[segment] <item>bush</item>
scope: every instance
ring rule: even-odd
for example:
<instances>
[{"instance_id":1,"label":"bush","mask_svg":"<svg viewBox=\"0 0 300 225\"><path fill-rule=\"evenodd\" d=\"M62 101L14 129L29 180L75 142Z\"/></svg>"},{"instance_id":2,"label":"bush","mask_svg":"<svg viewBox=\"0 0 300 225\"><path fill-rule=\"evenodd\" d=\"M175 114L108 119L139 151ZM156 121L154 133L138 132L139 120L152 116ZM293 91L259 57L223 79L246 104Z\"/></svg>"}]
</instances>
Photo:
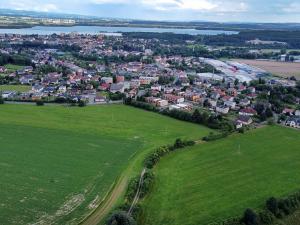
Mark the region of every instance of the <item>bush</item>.
<instances>
[{"instance_id":1,"label":"bush","mask_svg":"<svg viewBox=\"0 0 300 225\"><path fill-rule=\"evenodd\" d=\"M40 100L38 100L37 102L36 100L36 105L39 106L43 106L44 105L44 101Z\"/></svg>"},{"instance_id":2,"label":"bush","mask_svg":"<svg viewBox=\"0 0 300 225\"><path fill-rule=\"evenodd\" d=\"M203 137L204 142L205 141L209 141L207 142L212 141L213 141L227 137L229 134L227 132L223 132L218 134L214 134L212 131L208 136Z\"/></svg>"},{"instance_id":3,"label":"bush","mask_svg":"<svg viewBox=\"0 0 300 225\"><path fill-rule=\"evenodd\" d=\"M110 216L106 222L106 225L136 225L136 223L133 218L126 213L127 212L122 211L118 211L116 212L115 212Z\"/></svg>"},{"instance_id":4,"label":"bush","mask_svg":"<svg viewBox=\"0 0 300 225\"><path fill-rule=\"evenodd\" d=\"M4 100L0 94L0 104L4 104ZM0 93L1 94L1 93Z\"/></svg>"},{"instance_id":5,"label":"bush","mask_svg":"<svg viewBox=\"0 0 300 225\"><path fill-rule=\"evenodd\" d=\"M242 222L243 222L247 225L258 225L260 224L258 215L251 209L246 209L245 213L244 211L244 217L243 215Z\"/></svg>"},{"instance_id":6,"label":"bush","mask_svg":"<svg viewBox=\"0 0 300 225\"><path fill-rule=\"evenodd\" d=\"M260 220L262 224L268 224L266 225L272 224L274 220L274 216L270 211L266 210L265 210L261 212L260 211L259 216Z\"/></svg>"},{"instance_id":7,"label":"bush","mask_svg":"<svg viewBox=\"0 0 300 225\"><path fill-rule=\"evenodd\" d=\"M85 107L86 106L86 102L82 100L81 100L78 102L78 106L81 107Z\"/></svg>"}]
</instances>

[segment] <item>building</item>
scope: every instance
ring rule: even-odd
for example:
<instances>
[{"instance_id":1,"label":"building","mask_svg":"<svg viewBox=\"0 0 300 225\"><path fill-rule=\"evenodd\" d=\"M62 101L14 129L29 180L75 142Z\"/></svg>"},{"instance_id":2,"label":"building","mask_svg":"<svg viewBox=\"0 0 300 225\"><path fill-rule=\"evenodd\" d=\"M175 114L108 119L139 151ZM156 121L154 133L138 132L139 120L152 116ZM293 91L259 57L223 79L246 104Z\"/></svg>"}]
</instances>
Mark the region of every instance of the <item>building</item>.
<instances>
[{"instance_id":1,"label":"building","mask_svg":"<svg viewBox=\"0 0 300 225\"><path fill-rule=\"evenodd\" d=\"M236 102L232 101L226 101L225 100L224 105L230 107L232 109L234 109L236 106Z\"/></svg>"},{"instance_id":2,"label":"building","mask_svg":"<svg viewBox=\"0 0 300 225\"><path fill-rule=\"evenodd\" d=\"M285 124L287 125L285 126L288 126L296 128L300 128L300 117L298 116L294 116L292 117L291 117L287 120Z\"/></svg>"},{"instance_id":3,"label":"building","mask_svg":"<svg viewBox=\"0 0 300 225\"><path fill-rule=\"evenodd\" d=\"M174 95L170 94L166 94L165 93L164 98L170 102L177 104L185 102L184 101L184 97Z\"/></svg>"},{"instance_id":4,"label":"building","mask_svg":"<svg viewBox=\"0 0 300 225\"><path fill-rule=\"evenodd\" d=\"M119 93L124 93L124 87L123 83L119 83L115 84L111 84L110 88L110 92L114 93L121 92Z\"/></svg>"},{"instance_id":5,"label":"building","mask_svg":"<svg viewBox=\"0 0 300 225\"><path fill-rule=\"evenodd\" d=\"M239 115L248 116L252 116L257 115L256 109L255 111L253 108L249 107L242 109L239 111Z\"/></svg>"},{"instance_id":6,"label":"building","mask_svg":"<svg viewBox=\"0 0 300 225\"><path fill-rule=\"evenodd\" d=\"M216 108L216 112L219 113L224 114L228 114L228 113L230 109L228 106L223 105L221 106L217 106Z\"/></svg>"},{"instance_id":7,"label":"building","mask_svg":"<svg viewBox=\"0 0 300 225\"><path fill-rule=\"evenodd\" d=\"M239 115L239 116L236 121L238 123L240 123L244 125L250 125L253 121L251 117L249 116Z\"/></svg>"}]
</instances>

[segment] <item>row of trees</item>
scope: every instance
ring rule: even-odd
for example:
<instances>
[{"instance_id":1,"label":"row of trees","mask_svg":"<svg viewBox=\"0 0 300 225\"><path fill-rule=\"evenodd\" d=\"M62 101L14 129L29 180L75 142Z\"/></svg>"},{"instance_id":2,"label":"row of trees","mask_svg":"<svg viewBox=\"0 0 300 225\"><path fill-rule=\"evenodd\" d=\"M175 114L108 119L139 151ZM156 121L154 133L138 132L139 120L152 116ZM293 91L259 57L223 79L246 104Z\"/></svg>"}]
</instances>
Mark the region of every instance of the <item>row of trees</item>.
<instances>
[{"instance_id":1,"label":"row of trees","mask_svg":"<svg viewBox=\"0 0 300 225\"><path fill-rule=\"evenodd\" d=\"M160 147L154 151L154 152L147 156L145 160L144 161L144 166L149 169L151 169L157 164L160 159L161 158L169 153L179 149L183 148L187 146L191 146L195 144L195 142L193 141L184 141L180 139L176 139L175 143L173 145L165 146Z\"/></svg>"},{"instance_id":2,"label":"row of trees","mask_svg":"<svg viewBox=\"0 0 300 225\"><path fill-rule=\"evenodd\" d=\"M295 211L300 209L300 191L299 191L285 198L278 198L272 197L266 200L264 209L258 212L250 208L246 209L242 217L240 218L233 218L222 222L217 224L228 225L272 225L278 220L284 219L286 217L294 213Z\"/></svg>"},{"instance_id":3,"label":"row of trees","mask_svg":"<svg viewBox=\"0 0 300 225\"><path fill-rule=\"evenodd\" d=\"M125 104L144 109L150 111L157 112L167 116L169 116L176 119L185 121L199 124L207 126L213 129L219 129L225 132L231 132L235 130L234 124L231 122L226 120L220 115L211 115L206 112L200 112L197 108L193 113L189 112L180 110L174 110L176 109L170 110L168 109L160 110L156 107L150 104L144 102L136 101L130 98L126 98L124 102Z\"/></svg>"},{"instance_id":4,"label":"row of trees","mask_svg":"<svg viewBox=\"0 0 300 225\"><path fill-rule=\"evenodd\" d=\"M154 173L150 170L146 170L146 171L143 177L143 183L140 190L140 196L138 197L142 198L149 192L152 186L154 179ZM126 203L131 204L138 190L139 182L140 178L139 176L134 178L129 182L126 194L125 195L125 199Z\"/></svg>"},{"instance_id":5,"label":"row of trees","mask_svg":"<svg viewBox=\"0 0 300 225\"><path fill-rule=\"evenodd\" d=\"M3 66L7 64L12 64L24 66L29 65L31 65L31 61L30 58L24 55L18 54L8 55L10 54L0 54L0 66Z\"/></svg>"}]
</instances>

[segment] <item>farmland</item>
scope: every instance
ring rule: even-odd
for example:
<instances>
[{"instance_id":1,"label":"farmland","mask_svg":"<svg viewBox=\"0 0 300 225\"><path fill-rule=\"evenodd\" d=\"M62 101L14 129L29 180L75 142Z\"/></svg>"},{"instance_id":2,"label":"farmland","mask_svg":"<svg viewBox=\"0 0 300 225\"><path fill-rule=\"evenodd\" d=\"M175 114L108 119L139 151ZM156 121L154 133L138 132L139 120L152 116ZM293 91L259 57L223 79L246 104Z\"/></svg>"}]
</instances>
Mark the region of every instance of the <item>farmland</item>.
<instances>
[{"instance_id":1,"label":"farmland","mask_svg":"<svg viewBox=\"0 0 300 225\"><path fill-rule=\"evenodd\" d=\"M37 222L44 224L75 224L79 221L102 201L118 177L123 176L128 178L140 172L141 162L147 152L160 145L172 142L178 137L196 139L208 134L209 129L192 124L179 121L153 113L121 105L107 106L91 106L82 108L58 106L47 106L41 107L26 105L0 105L0 138L1 142L0 159L0 168L1 172L0 183L0 218L1 224L25 224ZM123 193L119 193L120 198Z\"/></svg>"},{"instance_id":2,"label":"farmland","mask_svg":"<svg viewBox=\"0 0 300 225\"><path fill-rule=\"evenodd\" d=\"M266 199L272 196L281 197L300 189L300 153L299 149L300 139L300 131L276 126L270 126L251 131L242 135L236 135L210 143L199 144L183 151L171 154L162 159L154 170L156 178L152 192L143 202L144 212L140 219L143 224L152 225L208 224L241 215L246 208L258 209L263 206Z\"/></svg>"},{"instance_id":3,"label":"farmland","mask_svg":"<svg viewBox=\"0 0 300 225\"><path fill-rule=\"evenodd\" d=\"M300 63L283 62L269 61L250 60L240 59L236 60L235 58L235 61L247 64L251 66L257 67L262 69L268 72L281 77L289 77L294 76L298 79L300 79Z\"/></svg>"}]
</instances>

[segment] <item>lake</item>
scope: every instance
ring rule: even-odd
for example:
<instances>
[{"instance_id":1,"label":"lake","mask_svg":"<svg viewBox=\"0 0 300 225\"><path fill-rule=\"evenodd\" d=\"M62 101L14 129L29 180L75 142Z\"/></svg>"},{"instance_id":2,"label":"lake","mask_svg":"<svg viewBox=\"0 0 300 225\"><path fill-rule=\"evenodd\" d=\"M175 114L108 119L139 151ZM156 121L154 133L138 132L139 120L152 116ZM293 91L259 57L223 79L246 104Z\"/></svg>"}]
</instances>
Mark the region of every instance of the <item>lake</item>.
<instances>
[{"instance_id":1,"label":"lake","mask_svg":"<svg viewBox=\"0 0 300 225\"><path fill-rule=\"evenodd\" d=\"M166 32L178 34L201 35L212 35L225 34L229 35L234 34L239 34L235 31L213 30L202 30L190 29L168 28L153 28L131 27L119 27L97 26L74 26L70 27L48 26L36 26L31 28L11 29L0 29L0 33L28 35L36 34L41 35L50 35L56 33L56 34L76 32L82 34L90 34L94 35L95 34L115 35L120 35L125 32L149 32L164 33Z\"/></svg>"}]
</instances>

